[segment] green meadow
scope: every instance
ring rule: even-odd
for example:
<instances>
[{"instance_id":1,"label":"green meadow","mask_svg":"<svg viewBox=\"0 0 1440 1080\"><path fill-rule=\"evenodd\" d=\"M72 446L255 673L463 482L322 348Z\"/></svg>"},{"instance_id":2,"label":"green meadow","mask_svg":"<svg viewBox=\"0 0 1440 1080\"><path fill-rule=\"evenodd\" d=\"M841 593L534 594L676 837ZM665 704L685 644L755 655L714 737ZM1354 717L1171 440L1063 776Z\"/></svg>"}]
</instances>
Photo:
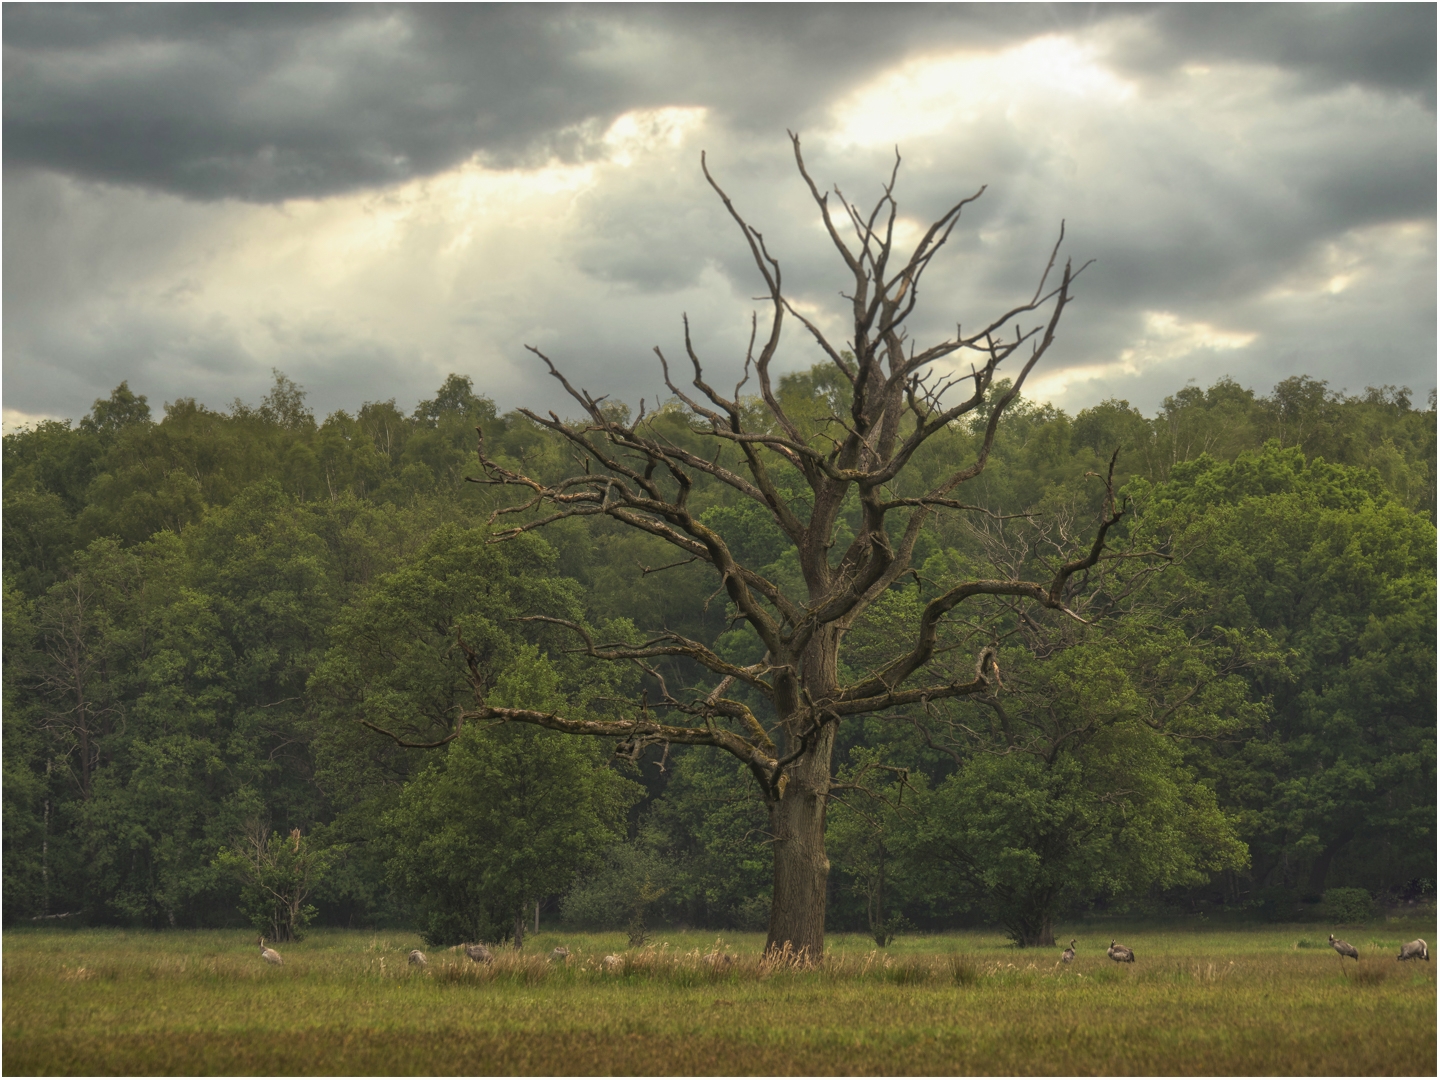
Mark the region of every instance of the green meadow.
<instances>
[{"instance_id":1,"label":"green meadow","mask_svg":"<svg viewBox=\"0 0 1440 1080\"><path fill-rule=\"evenodd\" d=\"M423 971L405 962L418 939L403 933L322 930L283 948L284 967L268 967L244 931L15 931L3 937L3 1067L6 1074L1313 1074L1432 1075L1436 1072L1436 983L1433 963L1395 961L1401 940L1435 937L1433 920L1345 931L1362 959L1343 963L1326 945L1327 928L1310 926L1220 927L1088 923L1063 934L1080 938L1075 963L1061 966L1056 950L1015 950L994 932L905 937L883 952L858 935L833 935L823 969L762 960L762 935L678 933L643 949L625 949L622 935L542 933L483 967L452 950L431 950ZM1104 953L1112 935L1136 950L1135 964L1115 965ZM546 960L558 943L573 951L564 964Z\"/></svg>"}]
</instances>

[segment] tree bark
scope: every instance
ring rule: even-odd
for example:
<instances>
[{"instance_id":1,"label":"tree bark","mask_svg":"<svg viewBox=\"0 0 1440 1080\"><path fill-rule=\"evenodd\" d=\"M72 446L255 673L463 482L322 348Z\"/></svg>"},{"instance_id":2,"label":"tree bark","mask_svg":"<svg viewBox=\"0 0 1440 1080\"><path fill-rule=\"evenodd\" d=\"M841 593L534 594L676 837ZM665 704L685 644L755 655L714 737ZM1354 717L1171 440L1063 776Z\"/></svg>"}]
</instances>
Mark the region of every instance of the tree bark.
<instances>
[{"instance_id":1,"label":"tree bark","mask_svg":"<svg viewBox=\"0 0 1440 1080\"><path fill-rule=\"evenodd\" d=\"M1053 931L1053 921L1051 916L1047 914L1031 925L1026 927L1018 943L1023 947L1053 947L1056 943Z\"/></svg>"},{"instance_id":2,"label":"tree bark","mask_svg":"<svg viewBox=\"0 0 1440 1080\"><path fill-rule=\"evenodd\" d=\"M1036 947L1052 947L1056 944L1053 931L1053 897L1035 897L1027 900L1023 897L1013 902L1008 915L1001 916L1011 939L1019 948Z\"/></svg>"},{"instance_id":3,"label":"tree bark","mask_svg":"<svg viewBox=\"0 0 1440 1080\"><path fill-rule=\"evenodd\" d=\"M787 769L785 785L779 799L770 799L768 808L773 839L773 900L765 950L783 950L786 944L812 962L819 962L823 956L828 874L831 867L825 850L824 837L827 799L836 726L828 723L815 737L811 747Z\"/></svg>"}]
</instances>

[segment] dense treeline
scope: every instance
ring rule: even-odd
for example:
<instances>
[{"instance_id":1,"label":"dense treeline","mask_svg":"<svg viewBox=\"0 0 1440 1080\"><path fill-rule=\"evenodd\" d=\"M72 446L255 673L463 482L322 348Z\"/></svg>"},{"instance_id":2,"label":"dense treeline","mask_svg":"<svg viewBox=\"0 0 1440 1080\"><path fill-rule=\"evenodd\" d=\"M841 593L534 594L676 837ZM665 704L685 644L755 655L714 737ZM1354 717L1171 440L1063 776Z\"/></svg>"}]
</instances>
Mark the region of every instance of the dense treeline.
<instances>
[{"instance_id":1,"label":"dense treeline","mask_svg":"<svg viewBox=\"0 0 1440 1080\"><path fill-rule=\"evenodd\" d=\"M280 374L262 404L213 411L189 399L168 404L161 420L123 383L77 424L50 421L4 438L4 884L9 920L58 915L159 926L225 923L244 915L281 937L310 920L417 925L435 942L518 935L536 898L580 924L763 926L770 882L764 815L744 771L723 755L652 747L628 761L587 739L481 727L438 749L404 748L375 728L438 743L469 694L467 654L501 704L619 717L642 689L642 673L583 661L561 629L526 616L564 617L612 640L667 626L746 663L759 647L692 566L602 518L572 520L500 545L487 542L495 489L469 482L479 425L490 455L537 477L559 477L574 464L555 438L518 414L502 415L458 375L408 414L386 401L316 421L300 388ZM1154 418L1115 400L1071 416L1047 406L1011 406L978 489L991 515L935 524L920 540L914 573L853 630L849 662L857 665L956 573L1042 562L1057 530L1084 534L1101 503L1094 475L1119 451L1116 476L1129 502L1124 542L1156 556L1093 604L1088 627L1015 619L998 647L1005 694L841 728L841 787L829 818L833 925L876 933L983 917L1025 942L1043 941L1055 916L1099 903L1254 905L1281 914L1330 887L1354 885L1397 897L1431 888L1435 873L1435 410L1390 387L1348 397L1301 376L1261 397L1229 380L1179 391ZM794 554L772 523L703 484L694 503L745 562L782 581ZM842 389L821 369L788 377L780 389L790 415L829 413ZM976 431L959 424L926 447L933 472L972 446ZM677 441L703 442L676 412L656 420ZM661 672L679 686L694 676L677 663Z\"/></svg>"}]
</instances>

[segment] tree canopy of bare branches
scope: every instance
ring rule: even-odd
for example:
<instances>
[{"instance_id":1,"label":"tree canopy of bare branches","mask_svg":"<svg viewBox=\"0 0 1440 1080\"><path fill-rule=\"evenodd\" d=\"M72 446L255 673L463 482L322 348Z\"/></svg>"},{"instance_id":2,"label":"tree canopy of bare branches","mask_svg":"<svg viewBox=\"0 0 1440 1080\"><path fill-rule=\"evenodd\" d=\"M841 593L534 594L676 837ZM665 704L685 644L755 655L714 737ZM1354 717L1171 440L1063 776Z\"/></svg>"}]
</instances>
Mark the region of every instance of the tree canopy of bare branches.
<instances>
[{"instance_id":1,"label":"tree canopy of bare branches","mask_svg":"<svg viewBox=\"0 0 1440 1080\"><path fill-rule=\"evenodd\" d=\"M600 641L579 624L537 616L573 629L581 650L593 658L639 664L656 685L627 718L599 719L488 705L480 667L470 655L477 702L466 719L530 723L563 732L617 738L621 754L661 742L719 747L747 765L769 810L774 857L774 891L768 946L822 954L827 869L823 832L836 728L842 719L990 691L1000 685L995 649L980 646L970 664L940 672L932 662L946 622L992 597L1066 613L1087 572L1109 558L1105 536L1124 514L1110 487L1094 536L1052 560L1044 577L961 580L930 599L895 654L857 678L841 678L842 640L866 611L909 572L922 526L935 515L979 513L960 494L986 467L999 420L1053 344L1080 270L1060 257L1063 229L1040 269L1034 291L995 317L930 345L913 342L905 327L925 293L925 275L982 189L956 202L933 222L908 254L897 246L899 155L878 199L868 210L815 183L793 134L794 161L847 275L849 339L833 341L785 290L780 262L701 159L705 178L732 218L764 286L764 311L753 317L742 381L728 394L708 381L686 319L682 362L655 350L674 403L710 451L671 437L642 406L636 418L571 383L550 355L529 347L580 408L578 421L521 410L573 449L575 472L546 482L488 456L481 432L479 482L518 490L522 496L495 513L497 541L569 518L604 516L673 545L681 562L698 561L711 568L736 620L748 623L764 647L758 663L733 663L713 645L660 628L645 641ZM728 487L734 499L761 507L795 551L804 589L789 588L739 559L720 531L707 525L691 500L699 484ZM787 320L793 320L837 373L847 406L820 420L790 414L777 391L776 355ZM973 454L924 486L915 483L917 453L940 432L983 416ZM671 689L655 665L664 657L684 658L709 675L697 688Z\"/></svg>"}]
</instances>

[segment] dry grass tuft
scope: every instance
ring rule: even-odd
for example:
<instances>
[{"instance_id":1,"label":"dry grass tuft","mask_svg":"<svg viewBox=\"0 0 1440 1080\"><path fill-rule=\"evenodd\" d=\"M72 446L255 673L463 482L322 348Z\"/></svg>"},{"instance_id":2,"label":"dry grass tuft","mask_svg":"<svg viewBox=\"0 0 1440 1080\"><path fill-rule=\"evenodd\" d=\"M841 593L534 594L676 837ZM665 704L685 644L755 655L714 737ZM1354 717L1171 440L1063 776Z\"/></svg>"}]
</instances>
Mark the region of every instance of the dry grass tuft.
<instances>
[{"instance_id":1,"label":"dry grass tuft","mask_svg":"<svg viewBox=\"0 0 1440 1080\"><path fill-rule=\"evenodd\" d=\"M922 958L911 957L899 960L888 959L881 970L884 981L897 985L912 985L930 982L936 973L931 964Z\"/></svg>"},{"instance_id":2,"label":"dry grass tuft","mask_svg":"<svg viewBox=\"0 0 1440 1080\"><path fill-rule=\"evenodd\" d=\"M953 953L949 957L948 964L952 980L955 984L963 986L971 986L979 983L981 976L980 969L973 959L963 954Z\"/></svg>"},{"instance_id":3,"label":"dry grass tuft","mask_svg":"<svg viewBox=\"0 0 1440 1080\"><path fill-rule=\"evenodd\" d=\"M1386 981L1391 973L1391 969L1378 963L1368 963L1362 962L1346 974L1351 984L1359 986L1376 986Z\"/></svg>"}]
</instances>

